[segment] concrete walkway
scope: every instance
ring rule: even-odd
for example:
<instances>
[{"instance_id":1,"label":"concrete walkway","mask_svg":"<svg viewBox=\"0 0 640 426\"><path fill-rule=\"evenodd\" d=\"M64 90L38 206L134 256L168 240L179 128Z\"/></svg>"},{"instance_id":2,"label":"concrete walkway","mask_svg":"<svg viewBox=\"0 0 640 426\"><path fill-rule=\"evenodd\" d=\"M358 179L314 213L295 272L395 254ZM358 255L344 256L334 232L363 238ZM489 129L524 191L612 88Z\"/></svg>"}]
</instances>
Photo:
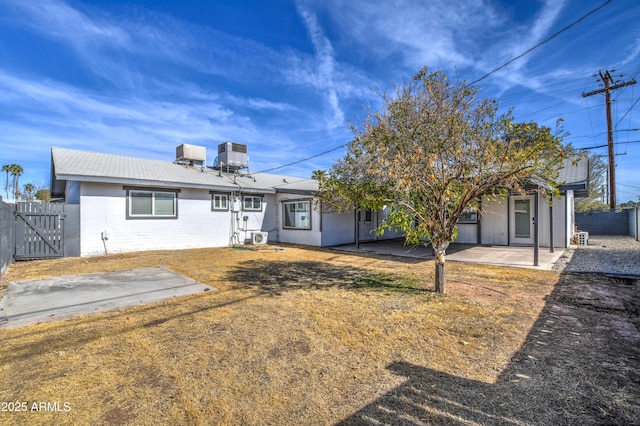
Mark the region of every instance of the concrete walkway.
<instances>
[{"instance_id":1,"label":"concrete walkway","mask_svg":"<svg viewBox=\"0 0 640 426\"><path fill-rule=\"evenodd\" d=\"M158 301L216 289L162 267L152 267L113 272L57 277L48 279L11 282L4 296L0 302L0 328L10 328L47 322L87 314Z\"/></svg>"},{"instance_id":2,"label":"concrete walkway","mask_svg":"<svg viewBox=\"0 0 640 426\"><path fill-rule=\"evenodd\" d=\"M545 270L551 270L554 264L564 253L565 249L557 247L552 254L548 248L539 248L539 266L534 266L534 247L508 246L489 246L453 243L448 247L446 257L447 261L457 261L499 265L503 266L522 267ZM355 244L351 244L332 247L332 249L351 252L372 253L428 260L434 259L433 250L430 246L404 246L404 240L385 240L361 243L358 250Z\"/></svg>"}]
</instances>

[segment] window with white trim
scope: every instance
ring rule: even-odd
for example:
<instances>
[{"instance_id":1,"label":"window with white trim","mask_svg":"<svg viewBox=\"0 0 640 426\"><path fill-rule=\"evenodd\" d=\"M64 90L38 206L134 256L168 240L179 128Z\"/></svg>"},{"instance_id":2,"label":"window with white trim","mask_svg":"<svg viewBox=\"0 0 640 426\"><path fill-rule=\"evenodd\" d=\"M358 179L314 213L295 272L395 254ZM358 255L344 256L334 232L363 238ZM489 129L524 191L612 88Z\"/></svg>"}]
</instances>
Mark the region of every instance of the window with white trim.
<instances>
[{"instance_id":1,"label":"window with white trim","mask_svg":"<svg viewBox=\"0 0 640 426\"><path fill-rule=\"evenodd\" d=\"M128 216L132 218L144 217L173 218L177 218L177 194L172 192L141 190L128 190Z\"/></svg>"},{"instance_id":2,"label":"window with white trim","mask_svg":"<svg viewBox=\"0 0 640 426\"><path fill-rule=\"evenodd\" d=\"M244 196L243 199L243 210L248 211L261 211L262 209L262 197L256 196Z\"/></svg>"},{"instance_id":3,"label":"window with white trim","mask_svg":"<svg viewBox=\"0 0 640 426\"><path fill-rule=\"evenodd\" d=\"M310 215L311 211L311 205L310 201L293 201L289 202L285 201L283 204L283 214L284 222L283 227L287 229L311 230L311 219Z\"/></svg>"},{"instance_id":4,"label":"window with white trim","mask_svg":"<svg viewBox=\"0 0 640 426\"><path fill-rule=\"evenodd\" d=\"M226 211L229 210L229 196L226 194L213 194L212 197L212 210L222 210Z\"/></svg>"}]
</instances>

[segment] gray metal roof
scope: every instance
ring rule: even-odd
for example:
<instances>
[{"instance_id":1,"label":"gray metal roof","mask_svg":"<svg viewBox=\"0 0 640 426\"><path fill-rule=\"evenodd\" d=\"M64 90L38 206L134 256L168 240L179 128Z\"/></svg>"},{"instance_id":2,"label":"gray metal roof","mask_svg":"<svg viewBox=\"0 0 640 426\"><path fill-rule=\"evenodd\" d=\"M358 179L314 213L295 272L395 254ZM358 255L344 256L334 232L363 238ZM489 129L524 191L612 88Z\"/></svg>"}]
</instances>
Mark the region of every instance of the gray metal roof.
<instances>
[{"instance_id":1,"label":"gray metal roof","mask_svg":"<svg viewBox=\"0 0 640 426\"><path fill-rule=\"evenodd\" d=\"M52 151L52 195L57 196L64 194L64 181L75 181L109 183L116 183L145 186L156 186L178 188L197 188L213 190L242 191L260 193L291 192L296 193L310 193L318 189L316 180L261 173L247 175L224 173L206 167L202 168L179 164L167 161L149 159L54 147Z\"/></svg>"},{"instance_id":2,"label":"gray metal roof","mask_svg":"<svg viewBox=\"0 0 640 426\"><path fill-rule=\"evenodd\" d=\"M579 155L572 158L564 159L562 168L558 177L559 187L562 190L574 190L576 197L584 197L588 196L589 175L589 166L588 157L585 155Z\"/></svg>"},{"instance_id":3,"label":"gray metal roof","mask_svg":"<svg viewBox=\"0 0 640 426\"><path fill-rule=\"evenodd\" d=\"M196 188L226 191L242 191L258 193L273 193L277 192L310 194L318 189L317 181L310 178L306 179L265 173L240 174L226 173L206 167L204 169L165 161L54 147L52 151L52 170L51 187L53 196L64 195L65 181L79 181L179 188ZM565 159L558 180L561 190L573 189L578 197L588 195L588 160L586 156L579 156L571 159Z\"/></svg>"}]
</instances>

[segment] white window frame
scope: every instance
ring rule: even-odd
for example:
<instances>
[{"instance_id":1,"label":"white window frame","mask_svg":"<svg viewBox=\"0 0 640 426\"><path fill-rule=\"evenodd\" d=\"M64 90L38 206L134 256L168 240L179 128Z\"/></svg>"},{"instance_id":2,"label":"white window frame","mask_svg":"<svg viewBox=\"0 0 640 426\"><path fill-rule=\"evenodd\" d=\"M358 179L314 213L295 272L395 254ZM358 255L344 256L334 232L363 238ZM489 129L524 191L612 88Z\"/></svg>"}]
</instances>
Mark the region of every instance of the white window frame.
<instances>
[{"instance_id":1,"label":"white window frame","mask_svg":"<svg viewBox=\"0 0 640 426\"><path fill-rule=\"evenodd\" d=\"M262 197L258 196L243 196L243 211L262 211ZM254 206L257 199L258 201L259 206L257 208Z\"/></svg>"},{"instance_id":2,"label":"white window frame","mask_svg":"<svg viewBox=\"0 0 640 426\"><path fill-rule=\"evenodd\" d=\"M283 229L294 230L312 230L311 207L311 200L289 200L282 202L283 206ZM294 205L297 213L298 206L299 208L301 204L306 204L306 210L299 210L302 212L306 212L308 217L308 225L303 227L303 226L289 226L286 225L286 219L288 216L288 210L290 210L289 206Z\"/></svg>"},{"instance_id":3,"label":"white window frame","mask_svg":"<svg viewBox=\"0 0 640 426\"><path fill-rule=\"evenodd\" d=\"M213 193L212 196L212 210L215 211L228 211L229 209L229 194ZM224 199L224 206L219 206L221 205L216 206L216 202L219 201L217 202L223 201Z\"/></svg>"},{"instance_id":4,"label":"white window frame","mask_svg":"<svg viewBox=\"0 0 640 426\"><path fill-rule=\"evenodd\" d=\"M177 202L178 198L177 191L167 191L143 189L129 189L127 195L127 202L128 206L127 215L128 219L146 218L161 219L176 219L178 215L178 209ZM151 214L145 214L133 213L133 195L136 194L151 194ZM169 215L164 215L156 214L156 194L170 194L173 198L173 214Z\"/></svg>"}]
</instances>

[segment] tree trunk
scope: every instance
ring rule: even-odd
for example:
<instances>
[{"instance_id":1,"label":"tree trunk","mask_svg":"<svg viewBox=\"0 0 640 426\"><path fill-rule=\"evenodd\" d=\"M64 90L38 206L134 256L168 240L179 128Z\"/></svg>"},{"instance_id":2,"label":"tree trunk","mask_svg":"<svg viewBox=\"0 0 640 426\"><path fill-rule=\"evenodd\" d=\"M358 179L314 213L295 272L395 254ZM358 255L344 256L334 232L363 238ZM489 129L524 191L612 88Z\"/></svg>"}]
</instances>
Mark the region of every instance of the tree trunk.
<instances>
[{"instance_id":1,"label":"tree trunk","mask_svg":"<svg viewBox=\"0 0 640 426\"><path fill-rule=\"evenodd\" d=\"M435 292L445 294L445 286L446 282L445 277L445 254L449 244L447 242L443 243L434 243L433 245L435 257Z\"/></svg>"}]
</instances>

